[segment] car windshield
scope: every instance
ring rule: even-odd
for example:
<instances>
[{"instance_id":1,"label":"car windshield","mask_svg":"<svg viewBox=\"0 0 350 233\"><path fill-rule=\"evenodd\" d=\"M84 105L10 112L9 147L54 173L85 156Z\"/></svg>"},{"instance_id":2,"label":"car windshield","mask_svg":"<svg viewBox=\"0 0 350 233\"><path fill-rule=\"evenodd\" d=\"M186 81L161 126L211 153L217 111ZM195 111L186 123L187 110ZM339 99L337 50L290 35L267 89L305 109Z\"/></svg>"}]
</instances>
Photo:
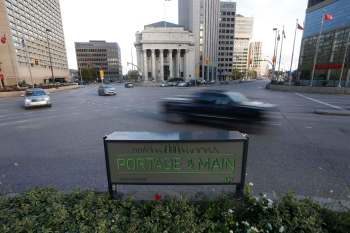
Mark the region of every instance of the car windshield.
<instances>
[{"instance_id":1,"label":"car windshield","mask_svg":"<svg viewBox=\"0 0 350 233\"><path fill-rule=\"evenodd\" d=\"M235 102L238 103L249 102L250 100L248 98L241 94L240 93L228 92L229 93L225 93Z\"/></svg>"},{"instance_id":2,"label":"car windshield","mask_svg":"<svg viewBox=\"0 0 350 233\"><path fill-rule=\"evenodd\" d=\"M35 96L45 96L46 94L46 92L41 90L39 91L30 91L26 92L26 96L28 97Z\"/></svg>"}]
</instances>

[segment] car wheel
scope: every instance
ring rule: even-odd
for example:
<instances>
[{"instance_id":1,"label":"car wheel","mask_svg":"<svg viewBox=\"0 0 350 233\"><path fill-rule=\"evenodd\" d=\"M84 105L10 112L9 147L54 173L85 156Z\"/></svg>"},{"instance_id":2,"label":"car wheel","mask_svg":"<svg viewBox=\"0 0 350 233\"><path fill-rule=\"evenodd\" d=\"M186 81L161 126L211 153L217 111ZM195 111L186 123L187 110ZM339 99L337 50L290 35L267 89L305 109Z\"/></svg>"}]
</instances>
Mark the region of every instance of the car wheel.
<instances>
[{"instance_id":1,"label":"car wheel","mask_svg":"<svg viewBox=\"0 0 350 233\"><path fill-rule=\"evenodd\" d=\"M166 120L171 123L179 124L187 122L186 121L186 119L184 115L177 113L173 113L170 112L166 113Z\"/></svg>"}]
</instances>

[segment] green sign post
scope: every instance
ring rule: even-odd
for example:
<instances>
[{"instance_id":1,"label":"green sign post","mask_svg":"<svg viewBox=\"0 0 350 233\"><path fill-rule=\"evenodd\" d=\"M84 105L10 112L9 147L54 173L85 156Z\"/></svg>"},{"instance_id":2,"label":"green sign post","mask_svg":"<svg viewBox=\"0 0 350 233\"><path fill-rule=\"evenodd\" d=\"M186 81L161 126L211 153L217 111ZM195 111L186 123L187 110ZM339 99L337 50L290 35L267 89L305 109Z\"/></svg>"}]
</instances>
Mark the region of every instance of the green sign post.
<instances>
[{"instance_id":1,"label":"green sign post","mask_svg":"<svg viewBox=\"0 0 350 233\"><path fill-rule=\"evenodd\" d=\"M248 137L236 132L220 132L214 133L177 133L117 132L105 137L104 140L109 191L112 197L117 191L117 185L237 185L237 195L243 195L245 179L248 145Z\"/></svg>"}]
</instances>

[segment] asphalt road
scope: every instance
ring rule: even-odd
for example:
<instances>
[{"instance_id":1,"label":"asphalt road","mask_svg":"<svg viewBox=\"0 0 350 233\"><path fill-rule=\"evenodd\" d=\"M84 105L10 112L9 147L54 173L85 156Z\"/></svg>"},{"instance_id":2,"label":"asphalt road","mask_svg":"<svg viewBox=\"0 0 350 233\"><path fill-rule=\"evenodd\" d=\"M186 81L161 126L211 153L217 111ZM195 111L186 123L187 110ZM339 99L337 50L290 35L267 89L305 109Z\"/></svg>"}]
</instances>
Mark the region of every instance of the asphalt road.
<instances>
[{"instance_id":1,"label":"asphalt road","mask_svg":"<svg viewBox=\"0 0 350 233\"><path fill-rule=\"evenodd\" d=\"M5 194L22 192L34 187L54 187L64 191L69 191L77 188L101 191L107 190L107 186L102 136L117 131L202 131L223 130L212 126L192 124L176 125L165 122L159 113L158 102L161 98L182 94L194 93L199 88L166 88L138 87L134 89L126 89L121 86L116 87L119 93L116 97L97 97L96 85L76 90L52 94L53 107L49 109L24 110L21 106L23 98L10 98L0 99L0 193ZM232 129L250 134L247 182L254 183L254 193L282 194L292 191L299 195L317 198L328 198L350 201L350 117L328 116L313 114L314 109L331 109L336 107L350 110L350 96L319 95L275 92L264 89L265 83L261 81L248 83L217 87L243 93L254 99L279 105L279 111L271 115L271 120L262 125L235 125ZM123 187L123 191L145 191L148 187ZM212 192L222 187L204 187L205 191ZM178 190L174 187L163 187L169 190ZM192 192L196 187L186 187Z\"/></svg>"}]
</instances>

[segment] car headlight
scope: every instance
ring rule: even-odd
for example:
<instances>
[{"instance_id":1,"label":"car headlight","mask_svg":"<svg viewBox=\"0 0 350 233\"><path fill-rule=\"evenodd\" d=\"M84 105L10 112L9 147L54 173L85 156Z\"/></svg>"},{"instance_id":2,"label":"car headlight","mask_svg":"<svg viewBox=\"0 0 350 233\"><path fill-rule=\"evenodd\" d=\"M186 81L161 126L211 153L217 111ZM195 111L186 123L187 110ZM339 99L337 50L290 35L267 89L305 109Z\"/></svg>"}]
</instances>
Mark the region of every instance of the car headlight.
<instances>
[{"instance_id":1,"label":"car headlight","mask_svg":"<svg viewBox=\"0 0 350 233\"><path fill-rule=\"evenodd\" d=\"M25 103L27 104L31 103L31 100L29 99L25 99Z\"/></svg>"},{"instance_id":2,"label":"car headlight","mask_svg":"<svg viewBox=\"0 0 350 233\"><path fill-rule=\"evenodd\" d=\"M50 101L50 98L49 97L45 97L44 100L45 101Z\"/></svg>"}]
</instances>

